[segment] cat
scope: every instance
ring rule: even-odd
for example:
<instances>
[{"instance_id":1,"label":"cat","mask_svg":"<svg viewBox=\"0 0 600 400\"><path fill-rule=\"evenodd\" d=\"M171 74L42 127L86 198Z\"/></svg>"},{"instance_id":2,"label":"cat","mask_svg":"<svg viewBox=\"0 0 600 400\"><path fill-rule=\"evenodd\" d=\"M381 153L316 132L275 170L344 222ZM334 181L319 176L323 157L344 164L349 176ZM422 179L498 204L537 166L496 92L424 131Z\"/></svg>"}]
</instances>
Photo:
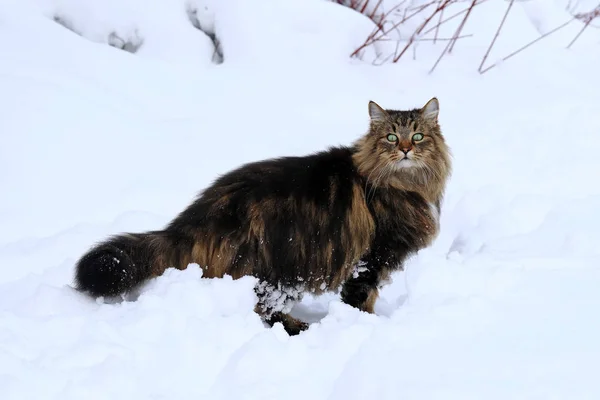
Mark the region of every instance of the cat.
<instances>
[{"instance_id":1,"label":"cat","mask_svg":"<svg viewBox=\"0 0 600 400\"><path fill-rule=\"evenodd\" d=\"M451 173L451 155L438 123L439 103L435 96L421 108L402 111L385 109L371 100L368 104L370 122L368 132L349 146L340 146L302 157L287 157L250 163L219 177L162 230L115 235L94 246L79 259L75 267L75 288L94 297L123 295L151 278L159 276L169 267L184 269L193 262L202 268L204 277L215 278L228 274L235 279L248 275L257 277L256 293L258 300L255 310L269 326L279 321L291 336L308 328L308 324L289 316L290 309L305 293L320 294L326 291L341 292L341 301L366 312L373 313L379 288L394 270L402 270L404 259L432 243L438 233L440 208L447 181Z\"/></svg>"}]
</instances>

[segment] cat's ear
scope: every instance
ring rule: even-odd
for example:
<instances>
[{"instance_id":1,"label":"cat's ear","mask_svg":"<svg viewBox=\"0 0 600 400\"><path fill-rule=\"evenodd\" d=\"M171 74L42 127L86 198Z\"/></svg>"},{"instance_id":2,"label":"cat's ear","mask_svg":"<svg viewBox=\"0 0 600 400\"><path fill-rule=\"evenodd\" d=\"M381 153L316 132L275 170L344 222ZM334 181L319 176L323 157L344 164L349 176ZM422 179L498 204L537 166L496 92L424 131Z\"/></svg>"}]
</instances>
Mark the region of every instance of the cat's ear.
<instances>
[{"instance_id":1,"label":"cat's ear","mask_svg":"<svg viewBox=\"0 0 600 400\"><path fill-rule=\"evenodd\" d=\"M422 112L423 118L429 120L433 122L437 122L439 111L439 103L438 99L434 97L430 100L427 103L422 109Z\"/></svg>"},{"instance_id":2,"label":"cat's ear","mask_svg":"<svg viewBox=\"0 0 600 400\"><path fill-rule=\"evenodd\" d=\"M376 103L372 101L370 101L368 106L369 112L370 117L372 122L382 122L387 120L388 116L387 112L381 107Z\"/></svg>"}]
</instances>

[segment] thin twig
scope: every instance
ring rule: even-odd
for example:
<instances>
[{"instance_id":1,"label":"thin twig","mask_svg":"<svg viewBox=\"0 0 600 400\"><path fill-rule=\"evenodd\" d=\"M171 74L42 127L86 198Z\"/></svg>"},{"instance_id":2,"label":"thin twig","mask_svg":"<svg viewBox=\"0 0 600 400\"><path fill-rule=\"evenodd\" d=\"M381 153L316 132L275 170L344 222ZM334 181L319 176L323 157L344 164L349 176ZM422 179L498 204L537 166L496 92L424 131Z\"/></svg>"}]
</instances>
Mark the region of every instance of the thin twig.
<instances>
[{"instance_id":1,"label":"thin twig","mask_svg":"<svg viewBox=\"0 0 600 400\"><path fill-rule=\"evenodd\" d=\"M386 36L393 30L397 29L400 25L404 23L419 13L421 11L417 11L403 18L403 19L393 24L392 27L385 31L381 28L377 29L373 32L369 36L363 45L359 46L351 55L352 56L356 55L361 50L369 45L379 41ZM386 15L388 15L402 4L404 3L404 1L398 5L397 5L390 10ZM374 36L379 33L382 33L376 37Z\"/></svg>"},{"instance_id":2,"label":"thin twig","mask_svg":"<svg viewBox=\"0 0 600 400\"><path fill-rule=\"evenodd\" d=\"M365 0L363 4L363 6L360 11L361 14L364 14L366 8L370 0Z\"/></svg>"},{"instance_id":3,"label":"thin twig","mask_svg":"<svg viewBox=\"0 0 600 400\"><path fill-rule=\"evenodd\" d=\"M413 46L413 57L416 57L417 44L423 41L447 41L448 43L431 69L430 73L434 71L445 55L452 52L458 40L473 35L460 35L471 15L473 8L488 0L468 0L471 5L447 18L443 18L447 7L461 0L432 0L415 7L405 7L401 13L396 11L407 1L402 0L391 9L387 11L381 9L384 0L377 0L374 8L367 12L370 3L376 0L335 0L341 4L347 5L364 14L375 23L375 28L366 39L350 56L360 55L363 49L379 41L392 41L387 37L391 32L396 31L400 34L399 27L415 16L420 15L431 6L434 8L432 12L426 11L424 20L418 26L408 39L397 39L394 53L385 57L377 55L374 63L396 62ZM600 4L589 12L577 14L570 20L542 35L501 59L501 61L506 61L542 39L563 28L576 19L581 21L585 24L566 48L570 48L589 26L596 27L592 22L600 16ZM484 67L502 30L515 1L509 0L508 6L495 34L480 63L478 69L479 73L483 74L499 64L499 61L485 68ZM451 38L439 38L440 26L445 23L463 14L463 18ZM395 12L403 17L399 21L392 23L390 15ZM433 38L426 38L422 37L434 31ZM437 16L437 24L430 26L431 21ZM400 46L401 42L405 42L404 47Z\"/></svg>"},{"instance_id":4,"label":"thin twig","mask_svg":"<svg viewBox=\"0 0 600 400\"><path fill-rule=\"evenodd\" d=\"M479 72L481 73L483 66L489 55L493 46L494 46L495 42L497 39L506 19L515 0L511 0L506 11L500 24L493 39L484 56L478 69Z\"/></svg>"},{"instance_id":5,"label":"thin twig","mask_svg":"<svg viewBox=\"0 0 600 400\"><path fill-rule=\"evenodd\" d=\"M468 18L473 7L477 4L477 0L473 0L470 7L467 11L465 16L461 22L454 35L453 36L453 40L449 41L447 45L442 52L429 72L432 73L440 62L446 53L446 52L450 52L457 40L458 36L462 30Z\"/></svg>"},{"instance_id":6,"label":"thin twig","mask_svg":"<svg viewBox=\"0 0 600 400\"><path fill-rule=\"evenodd\" d=\"M438 6L434 12L429 16L411 36L407 44L400 53L400 54L394 57L393 62L397 62L408 49L418 35L422 34L421 33L427 25L439 11L449 4L453 0L444 0L444 3Z\"/></svg>"},{"instance_id":7,"label":"thin twig","mask_svg":"<svg viewBox=\"0 0 600 400\"><path fill-rule=\"evenodd\" d=\"M406 20L402 19L404 20L395 25L387 31L384 32L383 23L376 28L367 38L364 43L351 53L351 57L358 55L361 50L378 41L389 33L389 31L395 28ZM403 0L402 2L393 7L387 12L384 15L383 20L385 20L390 13L394 11L401 6L404 2ZM378 33L382 33L380 35L376 37Z\"/></svg>"},{"instance_id":8,"label":"thin twig","mask_svg":"<svg viewBox=\"0 0 600 400\"><path fill-rule=\"evenodd\" d=\"M515 51L511 53L507 56L501 59L505 61L524 50L540 40L559 30L563 28L575 20L575 17L554 29L542 35L536 39L526 45ZM480 72L482 74L488 71L498 64L495 63Z\"/></svg>"},{"instance_id":9,"label":"thin twig","mask_svg":"<svg viewBox=\"0 0 600 400\"><path fill-rule=\"evenodd\" d=\"M450 40L437 60L430 71L428 72L430 73L434 72L433 71L441 60L444 55L447 51L450 46L453 42L453 40Z\"/></svg>"},{"instance_id":10,"label":"thin twig","mask_svg":"<svg viewBox=\"0 0 600 400\"><path fill-rule=\"evenodd\" d=\"M437 25L422 33L425 34L423 35L430 33L435 30L438 26L450 21L451 20L467 12L468 10L469 9L465 9L458 12L442 21ZM489 0L479 0L477 4L478 5L479 5Z\"/></svg>"},{"instance_id":11,"label":"thin twig","mask_svg":"<svg viewBox=\"0 0 600 400\"><path fill-rule=\"evenodd\" d=\"M573 39L569 44L567 47L568 50L574 43L588 27L591 21L589 21L585 23L583 27L579 32Z\"/></svg>"},{"instance_id":12,"label":"thin twig","mask_svg":"<svg viewBox=\"0 0 600 400\"><path fill-rule=\"evenodd\" d=\"M466 14L458 28L455 34L455 36L459 36L463 29L466 22L469 17L472 10L477 4L477 0L473 0L469 8L468 9ZM455 40L450 46L448 53L451 53L453 49L456 42Z\"/></svg>"},{"instance_id":13,"label":"thin twig","mask_svg":"<svg viewBox=\"0 0 600 400\"><path fill-rule=\"evenodd\" d=\"M585 22L584 26L569 44L567 47L568 50L574 43L589 26L594 19L600 16L600 5L589 12L575 15L575 19L576 18Z\"/></svg>"},{"instance_id":14,"label":"thin twig","mask_svg":"<svg viewBox=\"0 0 600 400\"><path fill-rule=\"evenodd\" d=\"M440 12L439 20L437 25L435 27L435 33L433 42L435 44L438 37L439 29L440 26L442 22L444 9L443 8ZM439 0L438 4L439 4L444 0Z\"/></svg>"},{"instance_id":15,"label":"thin twig","mask_svg":"<svg viewBox=\"0 0 600 400\"><path fill-rule=\"evenodd\" d=\"M418 42L435 41L434 40L447 42L446 41L456 40L455 39L454 35L453 37L447 38L440 38L438 37L437 39L433 38L422 38L416 39L413 41ZM409 40L410 39L390 39L387 38L379 40L382 42L405 42ZM457 39L461 39L471 37L473 37L473 34L466 34L455 38Z\"/></svg>"},{"instance_id":16,"label":"thin twig","mask_svg":"<svg viewBox=\"0 0 600 400\"><path fill-rule=\"evenodd\" d=\"M374 8L369 15L366 16L375 22L375 16L377 12L383 1L384 0L379 0L375 7ZM382 19L375 23L379 26L382 26L383 22L383 16Z\"/></svg>"}]
</instances>

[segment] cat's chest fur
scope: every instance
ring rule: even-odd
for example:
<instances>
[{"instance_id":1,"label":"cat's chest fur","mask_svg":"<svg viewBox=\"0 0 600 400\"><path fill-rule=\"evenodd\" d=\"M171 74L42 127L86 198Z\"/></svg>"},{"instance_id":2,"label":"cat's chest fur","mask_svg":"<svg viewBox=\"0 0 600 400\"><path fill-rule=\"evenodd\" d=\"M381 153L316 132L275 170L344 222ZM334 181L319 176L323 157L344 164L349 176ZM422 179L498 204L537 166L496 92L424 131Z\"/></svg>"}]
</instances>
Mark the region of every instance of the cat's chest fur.
<instances>
[{"instance_id":1,"label":"cat's chest fur","mask_svg":"<svg viewBox=\"0 0 600 400\"><path fill-rule=\"evenodd\" d=\"M372 248L387 248L393 253L395 248L397 252L406 254L414 252L429 245L435 238L439 230L439 210L437 206L429 202L422 196L416 192L407 191L393 188L377 188L374 194L365 200L375 224L375 233Z\"/></svg>"}]
</instances>

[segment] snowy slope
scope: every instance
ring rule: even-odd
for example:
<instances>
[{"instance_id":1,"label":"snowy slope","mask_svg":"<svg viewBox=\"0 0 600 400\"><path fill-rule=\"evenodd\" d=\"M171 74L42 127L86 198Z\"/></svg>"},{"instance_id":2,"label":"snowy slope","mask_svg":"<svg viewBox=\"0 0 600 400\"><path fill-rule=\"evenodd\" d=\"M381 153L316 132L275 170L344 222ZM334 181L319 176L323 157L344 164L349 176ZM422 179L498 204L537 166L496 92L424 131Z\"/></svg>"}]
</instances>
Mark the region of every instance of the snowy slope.
<instances>
[{"instance_id":1,"label":"snowy slope","mask_svg":"<svg viewBox=\"0 0 600 400\"><path fill-rule=\"evenodd\" d=\"M419 45L416 59L377 67L346 57L372 29L367 19L345 8L320 0L153 1L151 7L139 1L0 0L0 363L0 395L2 399L446 399L600 399L600 384L595 373L600 350L597 311L600 306L600 188L598 184L600 133L600 35L592 28L568 51L563 50L582 25L568 27L481 76L475 72L507 4L487 1L465 29L478 34L461 42L430 76L427 72L444 46ZM106 305L81 296L71 289L74 262L91 244L115 232L154 229L164 225L218 175L245 162L274 156L304 154L332 145L350 143L367 129L367 102L371 99L389 108L422 106L432 95L440 98L442 127L454 156L454 170L442 211L441 234L431 248L421 251L382 293L372 316L343 305L335 295L306 299L294 312L314 323L308 331L290 339L280 326L266 328L254 312L253 278L202 280L199 268L170 272L146 285L138 300ZM559 0L515 7L489 60L494 61L532 40L566 14ZM214 64L211 38L191 25L186 10L194 6L205 30L220 37L225 62ZM135 55L108 45L112 31L122 38L144 38ZM57 15L70 22L80 36L52 21Z\"/></svg>"}]
</instances>

